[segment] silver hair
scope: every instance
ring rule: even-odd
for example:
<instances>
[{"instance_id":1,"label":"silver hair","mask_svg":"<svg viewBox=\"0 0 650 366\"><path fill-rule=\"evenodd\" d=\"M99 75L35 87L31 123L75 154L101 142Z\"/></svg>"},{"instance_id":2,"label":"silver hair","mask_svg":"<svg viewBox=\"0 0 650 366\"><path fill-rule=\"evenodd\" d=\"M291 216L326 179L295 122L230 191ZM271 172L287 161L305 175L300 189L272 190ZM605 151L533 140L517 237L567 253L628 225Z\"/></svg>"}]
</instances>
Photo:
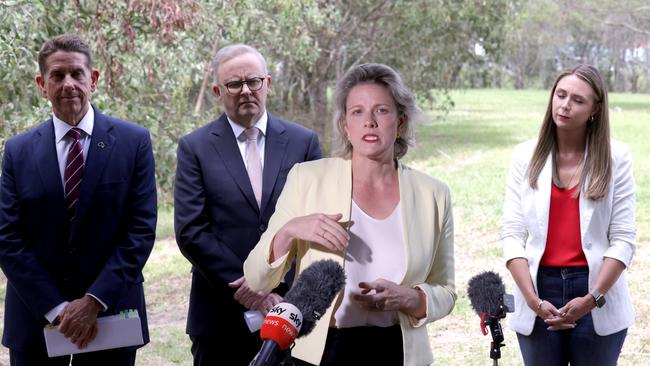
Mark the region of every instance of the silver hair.
<instances>
[{"instance_id":1,"label":"silver hair","mask_svg":"<svg viewBox=\"0 0 650 366\"><path fill-rule=\"evenodd\" d=\"M215 83L219 83L218 76L218 69L221 64L234 58L241 55L245 54L250 53L256 56L260 61L262 65L265 76L268 74L267 64L264 58L260 52L255 48L251 46L243 44L236 44L232 45L229 45L222 48L218 51L213 59L211 66L213 73L213 79Z\"/></svg>"},{"instance_id":2,"label":"silver hair","mask_svg":"<svg viewBox=\"0 0 650 366\"><path fill-rule=\"evenodd\" d=\"M334 94L334 121L338 129L337 144L337 155L347 159L351 157L353 147L347 138L345 130L346 102L351 89L360 84L378 84L386 87L391 94L395 103L399 117L404 117L404 122L399 126L397 131L398 135L394 144L394 157L397 161L407 153L409 146L414 146L414 124L422 115L421 109L417 106L414 94L406 87L398 73L387 65L370 63L356 66L350 69L337 84Z\"/></svg>"}]
</instances>

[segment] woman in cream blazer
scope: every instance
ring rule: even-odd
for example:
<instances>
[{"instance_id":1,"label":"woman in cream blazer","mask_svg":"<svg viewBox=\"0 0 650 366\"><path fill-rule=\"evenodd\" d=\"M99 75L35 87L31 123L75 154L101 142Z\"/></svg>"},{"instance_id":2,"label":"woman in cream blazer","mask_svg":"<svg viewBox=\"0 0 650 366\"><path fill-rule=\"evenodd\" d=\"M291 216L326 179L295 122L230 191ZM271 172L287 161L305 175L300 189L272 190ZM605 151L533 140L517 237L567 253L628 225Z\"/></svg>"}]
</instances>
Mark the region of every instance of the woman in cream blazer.
<instances>
[{"instance_id":1,"label":"woman in cream blazer","mask_svg":"<svg viewBox=\"0 0 650 366\"><path fill-rule=\"evenodd\" d=\"M297 275L312 263L324 259L333 259L345 268L348 282L310 334L297 340L292 352L293 358L313 364L352 364L356 362L342 347L329 353L345 354L335 362L325 350L331 334L348 333L341 325L347 314L339 306L347 301L363 313L379 316L383 320L394 320L399 339L380 347L381 352L365 347L382 341L382 327L364 327L364 336L346 340L368 364L378 364L429 365L433 358L425 325L449 314L455 303L453 244L453 223L449 191L446 185L433 177L409 168L396 161L405 154L410 137L409 123L417 111L412 95L404 88L398 75L386 65L366 64L351 69L338 84L335 96L338 110L336 116L340 132L348 137L343 144L343 158L333 158L298 164L291 170L267 230L244 264L245 279L252 290L259 291L276 287L296 258ZM379 279L359 285L363 291L353 296L346 291L358 285L351 282L349 269L356 265L353 252L347 251L353 242L355 222L350 223L356 204L371 216L385 217L392 212L398 215L398 243L393 243L403 259L381 264L388 268L402 268L400 278L394 281ZM359 182L369 174L374 177L374 187L364 186ZM400 357L399 362L389 360L394 350ZM368 252L367 257L370 262L380 253Z\"/></svg>"},{"instance_id":2,"label":"woman in cream blazer","mask_svg":"<svg viewBox=\"0 0 650 366\"><path fill-rule=\"evenodd\" d=\"M508 178L502 225L502 242L507 265L518 287L515 292L515 312L509 319L509 327L517 332L525 365L615 365L628 328L635 320L624 269L630 265L635 249L635 190L630 153L625 145L609 140L607 93L599 73L591 66L581 65L562 74L555 83L539 139L522 143L515 148ZM540 265L548 248L549 220L552 186L563 185L578 189L579 239L587 266L560 268ZM565 282L581 271L585 268L584 292L568 295L577 282L558 288L539 288L540 271L559 273ZM545 298L547 294L564 292L565 303ZM593 184L600 178L602 185ZM605 168L598 170L599 162ZM608 164L610 175L606 174Z\"/></svg>"}]
</instances>

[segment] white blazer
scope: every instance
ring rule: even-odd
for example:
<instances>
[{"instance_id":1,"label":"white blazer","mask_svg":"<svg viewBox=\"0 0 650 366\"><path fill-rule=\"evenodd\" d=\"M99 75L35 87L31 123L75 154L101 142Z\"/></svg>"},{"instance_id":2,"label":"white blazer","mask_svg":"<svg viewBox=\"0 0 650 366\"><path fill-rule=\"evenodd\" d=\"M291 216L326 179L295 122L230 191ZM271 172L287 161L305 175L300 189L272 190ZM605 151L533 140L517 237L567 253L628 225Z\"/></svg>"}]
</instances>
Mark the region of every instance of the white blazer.
<instances>
[{"instance_id":1,"label":"white blazer","mask_svg":"<svg viewBox=\"0 0 650 366\"><path fill-rule=\"evenodd\" d=\"M589 271L589 290L593 286L605 257L617 259L629 267L635 250L636 227L635 220L635 186L632 171L632 160L627 146L612 140L612 179L609 192L603 199L596 201L588 200L582 192L579 198L580 224L582 248L588 263ZM537 292L537 273L540 261L545 249L547 237L552 178L552 160L550 155L538 179L538 189L531 189L527 177L527 170L537 140L530 140L519 145L515 148L508 178L501 229L501 236L506 262L511 259L521 257L527 259L535 290ZM596 334L603 336L611 334L627 328L633 324L635 316L626 281L625 270L606 294L606 304L601 308L596 308L591 311ZM515 301L515 312L509 319L510 328L521 334L528 335L532 332L536 315L528 306L519 288L514 291Z\"/></svg>"},{"instance_id":2,"label":"white blazer","mask_svg":"<svg viewBox=\"0 0 650 366\"><path fill-rule=\"evenodd\" d=\"M399 164L398 171L403 234L406 257L406 271L400 285L420 288L426 295L426 317L418 320L400 312L399 316L404 348L404 365L422 366L434 361L425 324L441 318L450 313L454 306L456 298L454 280L453 223L450 197L447 186L435 178ZM343 214L342 222L350 221L352 197L352 173L350 160L330 158L297 164L291 170L267 229L244 263L244 273L250 288L256 291L273 289L282 279L291 264L291 260L295 255L298 273L315 261L323 259L332 259L344 266L343 254L331 252L309 242L295 243L282 265L271 267L269 260L272 240L278 230L291 218L316 213ZM309 335L298 339L292 351L292 356L314 364L319 364L324 350L325 342L337 297Z\"/></svg>"}]
</instances>

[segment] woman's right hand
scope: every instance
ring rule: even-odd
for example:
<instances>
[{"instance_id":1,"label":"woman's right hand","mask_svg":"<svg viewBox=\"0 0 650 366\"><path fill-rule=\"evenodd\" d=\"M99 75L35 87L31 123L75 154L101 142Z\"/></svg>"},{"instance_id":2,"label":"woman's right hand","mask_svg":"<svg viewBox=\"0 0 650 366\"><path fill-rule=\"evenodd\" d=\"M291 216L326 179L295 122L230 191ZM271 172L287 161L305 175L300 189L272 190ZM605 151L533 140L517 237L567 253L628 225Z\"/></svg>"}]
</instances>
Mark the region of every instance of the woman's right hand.
<instances>
[{"instance_id":1,"label":"woman's right hand","mask_svg":"<svg viewBox=\"0 0 650 366\"><path fill-rule=\"evenodd\" d=\"M544 320L551 318L558 317L562 315L555 306L551 303L547 301L542 301L540 305L537 306L537 308L533 308L537 316Z\"/></svg>"},{"instance_id":2,"label":"woman's right hand","mask_svg":"<svg viewBox=\"0 0 650 366\"><path fill-rule=\"evenodd\" d=\"M272 259L280 257L289 251L292 240L296 239L308 241L316 243L331 251L338 252L344 251L347 247L350 238L348 233L338 221L342 218L342 214L326 214L318 213L294 218L288 221L277 233L273 241L273 248Z\"/></svg>"},{"instance_id":3,"label":"woman's right hand","mask_svg":"<svg viewBox=\"0 0 650 366\"><path fill-rule=\"evenodd\" d=\"M557 330L570 329L575 327L575 323L565 319L566 313L561 312L551 303L547 301L543 301L537 309L533 309L536 313L538 317L545 321L549 325L548 330Z\"/></svg>"}]
</instances>

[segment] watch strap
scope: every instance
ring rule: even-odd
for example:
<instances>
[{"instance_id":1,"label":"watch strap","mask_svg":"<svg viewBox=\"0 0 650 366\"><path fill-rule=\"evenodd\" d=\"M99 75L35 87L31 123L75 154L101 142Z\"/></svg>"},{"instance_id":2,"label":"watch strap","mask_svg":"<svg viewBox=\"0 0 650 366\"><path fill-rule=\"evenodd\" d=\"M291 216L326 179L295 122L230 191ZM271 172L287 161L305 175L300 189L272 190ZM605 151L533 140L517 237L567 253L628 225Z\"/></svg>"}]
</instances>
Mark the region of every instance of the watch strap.
<instances>
[{"instance_id":1,"label":"watch strap","mask_svg":"<svg viewBox=\"0 0 650 366\"><path fill-rule=\"evenodd\" d=\"M594 288L589 293L594 299L597 307L600 308L606 303L604 295L600 293L600 291L598 289Z\"/></svg>"}]
</instances>

